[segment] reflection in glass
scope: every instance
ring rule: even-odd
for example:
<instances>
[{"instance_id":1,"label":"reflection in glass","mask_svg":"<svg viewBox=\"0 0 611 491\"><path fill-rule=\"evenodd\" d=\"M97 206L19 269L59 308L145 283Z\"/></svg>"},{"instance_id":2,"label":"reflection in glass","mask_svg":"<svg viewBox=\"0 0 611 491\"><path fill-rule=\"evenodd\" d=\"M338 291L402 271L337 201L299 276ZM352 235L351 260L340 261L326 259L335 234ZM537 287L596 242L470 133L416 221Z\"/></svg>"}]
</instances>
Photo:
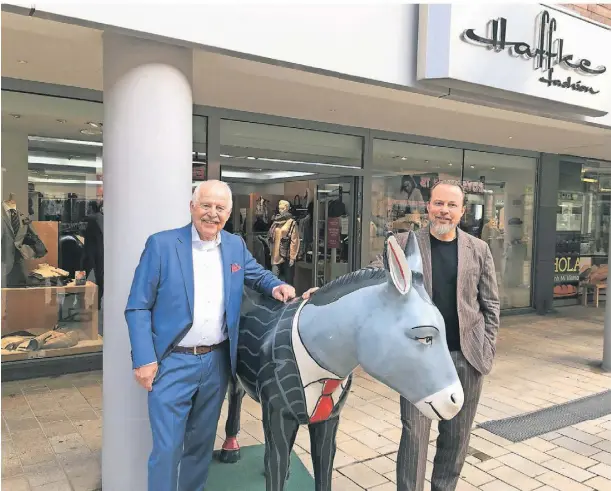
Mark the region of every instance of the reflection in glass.
<instances>
[{"instance_id":1,"label":"reflection in glass","mask_svg":"<svg viewBox=\"0 0 611 491\"><path fill-rule=\"evenodd\" d=\"M536 167L536 159L532 158L504 155L483 152L465 151L464 159L463 182L467 198L466 211L461 224L462 229L486 242L489 246L494 260L502 309L528 307L531 303L531 287L534 190Z\"/></svg>"},{"instance_id":2,"label":"reflection in glass","mask_svg":"<svg viewBox=\"0 0 611 491\"><path fill-rule=\"evenodd\" d=\"M585 164L574 162L561 162L560 189L558 193L556 267L554 294L555 304L561 304L595 301L599 295L596 286L607 282L610 215L611 201L611 163L591 161Z\"/></svg>"},{"instance_id":3,"label":"reflection in glass","mask_svg":"<svg viewBox=\"0 0 611 491\"><path fill-rule=\"evenodd\" d=\"M460 180L462 157L462 150L384 140L374 140L373 153L372 212L370 223L370 261L382 253L386 230L396 233L419 229L428 226L426 204L430 198L430 190L437 180Z\"/></svg>"},{"instance_id":4,"label":"reflection in glass","mask_svg":"<svg viewBox=\"0 0 611 491\"><path fill-rule=\"evenodd\" d=\"M400 232L419 229L428 225L426 205L430 198L431 188L438 180L455 180L462 181L466 196L466 210L460 225L462 230L485 241L490 247L496 268L502 308L528 307L531 302L531 284L534 186L536 169L536 159L487 153L393 141L374 140L373 153L372 214L370 222L370 261L382 253L386 231Z\"/></svg>"}]
</instances>

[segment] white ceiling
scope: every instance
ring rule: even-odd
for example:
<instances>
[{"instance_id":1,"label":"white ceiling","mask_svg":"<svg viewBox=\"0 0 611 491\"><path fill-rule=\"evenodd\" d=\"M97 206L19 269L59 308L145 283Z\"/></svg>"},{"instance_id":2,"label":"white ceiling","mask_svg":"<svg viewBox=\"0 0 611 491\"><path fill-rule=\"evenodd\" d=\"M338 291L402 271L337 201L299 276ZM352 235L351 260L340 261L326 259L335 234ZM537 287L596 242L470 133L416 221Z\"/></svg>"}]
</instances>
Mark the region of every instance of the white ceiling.
<instances>
[{"instance_id":1,"label":"white ceiling","mask_svg":"<svg viewBox=\"0 0 611 491\"><path fill-rule=\"evenodd\" d=\"M443 99L265 64L194 49L194 103L199 104L360 127L517 149L583 156L598 159L611 159L611 130L602 128ZM78 26L2 12L2 76L98 90L102 90L102 31ZM61 118L71 121L63 130L72 133L85 122L81 116L71 113L67 117L46 112L37 119L32 115L30 121L38 132L55 132L53 120ZM26 121L6 117L3 94L2 120L4 129L17 129ZM101 106L97 104L99 113L90 115L100 120ZM11 112L21 108L10 106Z\"/></svg>"}]
</instances>

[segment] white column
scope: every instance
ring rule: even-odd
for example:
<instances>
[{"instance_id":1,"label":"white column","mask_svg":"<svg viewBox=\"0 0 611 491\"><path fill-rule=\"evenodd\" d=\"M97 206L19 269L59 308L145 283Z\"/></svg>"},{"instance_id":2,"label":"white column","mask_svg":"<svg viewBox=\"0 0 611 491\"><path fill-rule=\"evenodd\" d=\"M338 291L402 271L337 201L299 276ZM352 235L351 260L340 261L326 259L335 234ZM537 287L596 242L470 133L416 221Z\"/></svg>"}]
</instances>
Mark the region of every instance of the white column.
<instances>
[{"instance_id":1,"label":"white column","mask_svg":"<svg viewBox=\"0 0 611 491\"><path fill-rule=\"evenodd\" d=\"M104 411L102 471L104 491L143 491L147 489L147 463L151 445L151 438L147 406L147 393L134 382L131 366L130 345L124 312L133 276L147 237L157 231L189 224L189 204L191 192L192 138L192 50L114 34L104 36L103 68L104 72L104 196L105 230L105 288L103 398Z\"/></svg>"},{"instance_id":2,"label":"white column","mask_svg":"<svg viewBox=\"0 0 611 491\"><path fill-rule=\"evenodd\" d=\"M18 209L28 216L28 138L26 133L11 132L3 131L2 134L1 157L2 167L2 201L7 200L10 194L13 193Z\"/></svg>"}]
</instances>

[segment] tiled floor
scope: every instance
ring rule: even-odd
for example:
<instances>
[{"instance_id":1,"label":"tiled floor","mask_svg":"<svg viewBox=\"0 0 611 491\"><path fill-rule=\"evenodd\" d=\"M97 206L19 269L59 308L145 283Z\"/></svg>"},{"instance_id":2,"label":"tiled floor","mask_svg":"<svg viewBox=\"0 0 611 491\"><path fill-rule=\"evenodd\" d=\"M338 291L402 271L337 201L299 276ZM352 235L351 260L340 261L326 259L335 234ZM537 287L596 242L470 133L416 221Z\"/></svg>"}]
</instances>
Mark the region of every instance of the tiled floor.
<instances>
[{"instance_id":1,"label":"tiled floor","mask_svg":"<svg viewBox=\"0 0 611 491\"><path fill-rule=\"evenodd\" d=\"M34 490L39 491L86 491L100 489L101 411L101 372L2 384L2 491ZM611 388L611 374L603 374L598 367L602 354L603 309L564 309L559 317L516 316L503 318L495 367L487 379L475 423L531 411L603 391ZM515 444L480 429L475 429L471 441L471 450L458 487L458 491L611 491L611 415ZM335 466L334 490L345 491L369 489L383 491L395 489L395 463L400 433L398 396L360 371L342 415ZM244 400L240 444L245 445L263 442L259 406L252 401ZM299 431L295 449L310 470L308 433L305 428ZM427 479L431 476L436 432L432 430ZM222 437L223 413L219 433Z\"/></svg>"}]
</instances>

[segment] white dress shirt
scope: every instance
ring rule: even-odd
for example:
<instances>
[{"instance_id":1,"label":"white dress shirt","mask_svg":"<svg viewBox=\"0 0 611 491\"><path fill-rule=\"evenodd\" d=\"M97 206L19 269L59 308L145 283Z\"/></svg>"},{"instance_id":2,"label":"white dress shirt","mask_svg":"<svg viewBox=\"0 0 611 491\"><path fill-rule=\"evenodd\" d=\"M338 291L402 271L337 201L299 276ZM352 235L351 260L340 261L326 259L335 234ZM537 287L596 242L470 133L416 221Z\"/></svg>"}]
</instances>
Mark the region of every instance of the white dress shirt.
<instances>
[{"instance_id":1,"label":"white dress shirt","mask_svg":"<svg viewBox=\"0 0 611 491\"><path fill-rule=\"evenodd\" d=\"M201 240L195 226L192 226L192 244L194 287L194 312L193 325L178 345L184 347L191 347L204 345L208 346L220 343L226 339L224 291L223 267L220 246L221 234L218 234L216 240L208 241Z\"/></svg>"}]
</instances>

